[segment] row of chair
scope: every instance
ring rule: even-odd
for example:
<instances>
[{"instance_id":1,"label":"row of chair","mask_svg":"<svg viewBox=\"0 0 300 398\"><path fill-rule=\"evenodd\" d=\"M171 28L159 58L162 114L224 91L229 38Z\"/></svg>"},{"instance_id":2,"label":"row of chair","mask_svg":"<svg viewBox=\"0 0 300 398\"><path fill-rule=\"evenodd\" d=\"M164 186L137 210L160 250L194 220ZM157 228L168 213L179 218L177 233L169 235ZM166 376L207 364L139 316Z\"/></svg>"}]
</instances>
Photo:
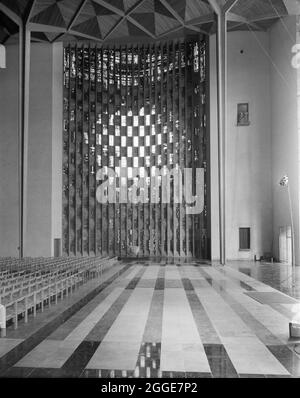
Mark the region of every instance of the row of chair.
<instances>
[{"instance_id":1,"label":"row of chair","mask_svg":"<svg viewBox=\"0 0 300 398\"><path fill-rule=\"evenodd\" d=\"M28 266L25 270L21 268L17 270L9 271L3 271L0 280L0 288L7 285L8 283L11 284L15 283L17 284L23 281L44 275L58 275L63 273L69 270L74 271L86 266L86 264L91 264L97 260L89 258L73 259L67 259L65 258L58 261L55 258L55 261L48 260L47 264L40 264L42 263L32 265L30 269Z\"/></svg>"},{"instance_id":2,"label":"row of chair","mask_svg":"<svg viewBox=\"0 0 300 398\"><path fill-rule=\"evenodd\" d=\"M38 270L36 262L34 260L32 267L26 265L26 270L15 271L9 272L3 271L0 286L0 324L2 338L6 335L6 323L12 320L15 330L18 326L18 321L21 316L27 324L28 320L28 316L31 312L35 318L38 309L44 311L45 304L49 306L57 303L59 299L66 297L73 292L77 288L91 279L101 277L104 271L117 262L117 258L99 258L81 258L47 259L47 261L42 261L43 265L42 269Z\"/></svg>"},{"instance_id":3,"label":"row of chair","mask_svg":"<svg viewBox=\"0 0 300 398\"><path fill-rule=\"evenodd\" d=\"M63 266L67 264L70 264L81 261L82 258L68 258L62 257L60 258L40 258L32 259L28 258L24 259L8 259L3 262L3 260L0 260L0 274L27 272L33 272L34 270L39 271L45 271L50 270L58 266Z\"/></svg>"},{"instance_id":4,"label":"row of chair","mask_svg":"<svg viewBox=\"0 0 300 398\"><path fill-rule=\"evenodd\" d=\"M65 258L24 258L22 259L12 258L8 257L10 258L0 258L0 272L11 271L9 272L30 269L35 266L42 267L49 264L59 263L67 259Z\"/></svg>"}]
</instances>

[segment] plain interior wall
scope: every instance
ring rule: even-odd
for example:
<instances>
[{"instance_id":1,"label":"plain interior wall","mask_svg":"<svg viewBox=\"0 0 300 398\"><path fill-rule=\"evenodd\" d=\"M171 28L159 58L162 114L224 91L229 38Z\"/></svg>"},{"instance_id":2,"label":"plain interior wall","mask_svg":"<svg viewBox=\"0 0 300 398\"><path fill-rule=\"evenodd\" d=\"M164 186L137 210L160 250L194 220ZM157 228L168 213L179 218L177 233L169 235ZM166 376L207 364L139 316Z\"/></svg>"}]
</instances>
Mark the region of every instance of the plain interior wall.
<instances>
[{"instance_id":1,"label":"plain interior wall","mask_svg":"<svg viewBox=\"0 0 300 398\"><path fill-rule=\"evenodd\" d=\"M27 192L26 231L24 249L24 256L52 256L54 252L54 238L61 238L61 211L62 185L61 181L62 169L61 165L62 149L62 93L63 49L62 44L48 44L34 43L31 47L31 60L30 83L28 157L28 185ZM18 45L7 46L8 60L7 69L0 72L1 103L0 113L1 157L1 191L0 214L1 218L0 227L0 256L17 256L19 226L18 213L18 158L17 154L18 148Z\"/></svg>"},{"instance_id":2,"label":"plain interior wall","mask_svg":"<svg viewBox=\"0 0 300 398\"><path fill-rule=\"evenodd\" d=\"M270 63L262 47L269 49L269 32L241 32L228 33L228 81L227 104L226 172L226 255L228 260L253 260L254 255L261 255L272 250L272 194L271 183L272 179L271 144L270 75ZM219 260L219 229L218 172L217 108L216 59L216 35L210 38L211 92L211 140L212 232L212 260ZM237 127L237 103L249 103L250 111L250 126ZM251 227L251 250L244 252L239 250L239 227Z\"/></svg>"},{"instance_id":3,"label":"plain interior wall","mask_svg":"<svg viewBox=\"0 0 300 398\"><path fill-rule=\"evenodd\" d=\"M51 195L52 187L51 181L52 169L52 70L52 46L41 44L32 44L31 49L30 97L29 100L29 128L28 151L28 178L27 201L27 226L25 238L25 256L29 256L36 257L40 255L51 256L51 206L52 199Z\"/></svg>"},{"instance_id":4,"label":"plain interior wall","mask_svg":"<svg viewBox=\"0 0 300 398\"><path fill-rule=\"evenodd\" d=\"M296 42L296 16L291 16L283 19L283 22L277 22L272 28L270 32L270 54L275 66L271 65L271 91L272 113L272 160L273 176L272 180L273 200L273 235L274 253L277 258L279 257L279 228L291 225L288 196L287 189L279 186L279 181L284 175L288 174L292 200L292 205L295 227L295 243L296 264L300 266L299 239L299 152L298 120L297 111L297 70L292 67L292 47Z\"/></svg>"},{"instance_id":5,"label":"plain interior wall","mask_svg":"<svg viewBox=\"0 0 300 398\"><path fill-rule=\"evenodd\" d=\"M63 49L62 44L39 44L32 44L31 59L29 129L29 146L27 208L27 229L25 249L25 256L54 256L54 238L61 238L61 218L62 184L62 116L63 109L62 100L63 87L62 83L63 75Z\"/></svg>"},{"instance_id":6,"label":"plain interior wall","mask_svg":"<svg viewBox=\"0 0 300 398\"><path fill-rule=\"evenodd\" d=\"M7 61L6 64L6 69L0 69L0 256L18 256L19 252L18 248L19 244L19 218L18 195L18 120L19 98L18 88L19 68L19 50L18 46L8 46L6 50Z\"/></svg>"}]
</instances>

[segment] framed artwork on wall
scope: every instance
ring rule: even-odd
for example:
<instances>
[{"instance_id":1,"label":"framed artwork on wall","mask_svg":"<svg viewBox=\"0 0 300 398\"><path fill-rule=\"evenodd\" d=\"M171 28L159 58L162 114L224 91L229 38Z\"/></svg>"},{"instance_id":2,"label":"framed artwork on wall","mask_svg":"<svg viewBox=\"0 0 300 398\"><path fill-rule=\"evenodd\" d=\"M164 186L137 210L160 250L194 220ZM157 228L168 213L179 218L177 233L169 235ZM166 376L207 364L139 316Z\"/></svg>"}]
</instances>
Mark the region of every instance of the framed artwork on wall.
<instances>
[{"instance_id":1,"label":"framed artwork on wall","mask_svg":"<svg viewBox=\"0 0 300 398\"><path fill-rule=\"evenodd\" d=\"M248 126L250 125L249 112L249 103L239 103L237 107L237 125L240 126Z\"/></svg>"}]
</instances>

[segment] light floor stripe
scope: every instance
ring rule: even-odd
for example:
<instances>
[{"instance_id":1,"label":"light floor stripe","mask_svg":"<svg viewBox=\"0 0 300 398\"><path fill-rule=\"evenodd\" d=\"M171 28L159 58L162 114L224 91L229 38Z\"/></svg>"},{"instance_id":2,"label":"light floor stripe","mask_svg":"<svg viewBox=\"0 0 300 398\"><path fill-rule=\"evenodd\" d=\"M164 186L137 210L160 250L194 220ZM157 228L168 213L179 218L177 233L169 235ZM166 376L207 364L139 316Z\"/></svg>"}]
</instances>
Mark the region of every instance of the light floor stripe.
<instances>
[{"instance_id":1,"label":"light floor stripe","mask_svg":"<svg viewBox=\"0 0 300 398\"><path fill-rule=\"evenodd\" d=\"M122 279L130 280L134 278L141 270L143 268L145 268L141 265L136 265L131 268L131 272L130 272Z\"/></svg>"},{"instance_id":2,"label":"light floor stripe","mask_svg":"<svg viewBox=\"0 0 300 398\"><path fill-rule=\"evenodd\" d=\"M180 272L182 276L182 278L187 278L193 280L204 280L204 278L199 272L199 267L191 266L184 266L180 268Z\"/></svg>"},{"instance_id":3,"label":"light floor stripe","mask_svg":"<svg viewBox=\"0 0 300 398\"><path fill-rule=\"evenodd\" d=\"M14 339L0 338L0 358L7 354L9 352L20 344L25 340L21 339Z\"/></svg>"},{"instance_id":4,"label":"light floor stripe","mask_svg":"<svg viewBox=\"0 0 300 398\"><path fill-rule=\"evenodd\" d=\"M232 297L240 304L259 322L265 327L279 340L284 344L287 344L289 341L289 331L288 322L285 316L284 316L269 305L264 305L258 302L245 294L242 288L237 286L235 289L233 289L230 278L225 277L228 284L228 290L225 291ZM206 273L213 275L216 270L210 270Z\"/></svg>"},{"instance_id":5,"label":"light floor stripe","mask_svg":"<svg viewBox=\"0 0 300 398\"><path fill-rule=\"evenodd\" d=\"M164 304L162 330L161 363L161 371L193 372L206 373L211 372L202 342L195 323L191 309L184 290L182 289L166 289L164 293Z\"/></svg>"},{"instance_id":6,"label":"light floor stripe","mask_svg":"<svg viewBox=\"0 0 300 398\"><path fill-rule=\"evenodd\" d=\"M157 279L160 268L160 266L148 266L147 268L146 266L146 270L141 278L141 280L155 280Z\"/></svg>"},{"instance_id":7,"label":"light floor stripe","mask_svg":"<svg viewBox=\"0 0 300 398\"><path fill-rule=\"evenodd\" d=\"M127 370L134 370L136 365L141 344L148 316L153 295L154 289L142 289L136 288L110 329L103 341L96 351L86 368L88 369Z\"/></svg>"},{"instance_id":8,"label":"light floor stripe","mask_svg":"<svg viewBox=\"0 0 300 398\"><path fill-rule=\"evenodd\" d=\"M196 293L205 309L211 321L214 325L238 374L252 374L275 375L290 375L289 373L270 352L266 347L239 317L214 289L207 289L204 291L200 289L196 289Z\"/></svg>"},{"instance_id":9,"label":"light floor stripe","mask_svg":"<svg viewBox=\"0 0 300 398\"><path fill-rule=\"evenodd\" d=\"M276 292L278 291L270 286L258 281L251 277L235 269L228 266L225 266L225 267L221 269L225 272L225 274L233 278L235 278L247 284L254 289L258 291L269 292Z\"/></svg>"},{"instance_id":10,"label":"light floor stripe","mask_svg":"<svg viewBox=\"0 0 300 398\"><path fill-rule=\"evenodd\" d=\"M181 280L181 276L178 267L173 265L167 265L165 269L165 279L168 280Z\"/></svg>"}]
</instances>

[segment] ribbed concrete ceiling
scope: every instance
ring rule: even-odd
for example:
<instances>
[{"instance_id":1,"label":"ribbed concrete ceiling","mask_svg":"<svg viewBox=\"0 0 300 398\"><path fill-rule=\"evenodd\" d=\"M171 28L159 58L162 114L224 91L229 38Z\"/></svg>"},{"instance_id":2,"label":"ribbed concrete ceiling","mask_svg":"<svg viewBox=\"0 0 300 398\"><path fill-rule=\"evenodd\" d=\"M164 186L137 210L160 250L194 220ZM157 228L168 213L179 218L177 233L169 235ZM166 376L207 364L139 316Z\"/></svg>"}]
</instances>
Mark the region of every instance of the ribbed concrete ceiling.
<instances>
[{"instance_id":1,"label":"ribbed concrete ceiling","mask_svg":"<svg viewBox=\"0 0 300 398\"><path fill-rule=\"evenodd\" d=\"M119 43L125 41L137 42L151 40L160 40L175 35L180 35L184 32L201 32L210 34L215 31L214 13L210 3L215 1L223 5L231 0L94 0L0 0L0 42L9 43L16 39L18 27L14 21L15 17L27 21L34 40L54 42L56 41L91 40L101 43ZM299 0L238 0L229 13L228 30L266 30L281 17L293 13L297 13L300 9Z\"/></svg>"}]
</instances>

